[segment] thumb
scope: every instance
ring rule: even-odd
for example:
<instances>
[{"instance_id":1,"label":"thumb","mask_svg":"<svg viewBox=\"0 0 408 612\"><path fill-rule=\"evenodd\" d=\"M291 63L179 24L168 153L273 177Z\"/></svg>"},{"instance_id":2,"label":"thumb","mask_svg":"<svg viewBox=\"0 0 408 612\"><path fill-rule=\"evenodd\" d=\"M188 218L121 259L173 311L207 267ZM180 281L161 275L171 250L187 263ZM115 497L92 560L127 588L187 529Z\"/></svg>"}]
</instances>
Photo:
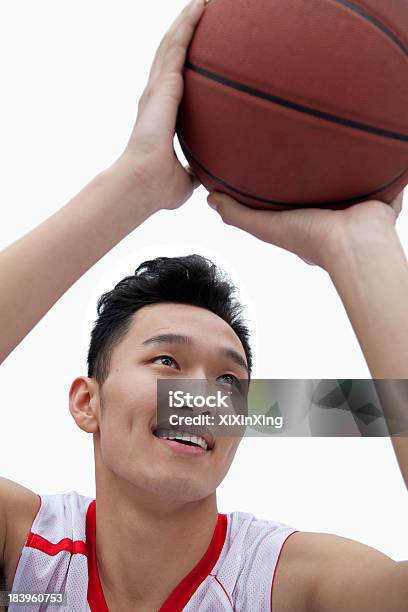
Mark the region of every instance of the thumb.
<instances>
[{"instance_id":1,"label":"thumb","mask_svg":"<svg viewBox=\"0 0 408 612\"><path fill-rule=\"evenodd\" d=\"M184 168L188 175L192 183L193 188L194 190L201 186L201 182L195 174L191 167L187 164Z\"/></svg>"},{"instance_id":2,"label":"thumb","mask_svg":"<svg viewBox=\"0 0 408 612\"><path fill-rule=\"evenodd\" d=\"M396 214L397 218L400 213L401 213L403 205L404 194L404 190L403 190L394 198L390 204Z\"/></svg>"}]
</instances>

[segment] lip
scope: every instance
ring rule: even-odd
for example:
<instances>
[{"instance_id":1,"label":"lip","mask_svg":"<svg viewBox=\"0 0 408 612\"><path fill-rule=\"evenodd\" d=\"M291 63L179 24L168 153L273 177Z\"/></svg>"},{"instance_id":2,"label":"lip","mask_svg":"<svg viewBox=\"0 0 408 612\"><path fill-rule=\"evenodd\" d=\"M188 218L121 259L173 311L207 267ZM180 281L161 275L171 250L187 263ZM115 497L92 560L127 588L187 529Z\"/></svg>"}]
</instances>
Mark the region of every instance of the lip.
<instances>
[{"instance_id":1,"label":"lip","mask_svg":"<svg viewBox=\"0 0 408 612\"><path fill-rule=\"evenodd\" d=\"M154 436L155 439L165 445L170 451L182 456L189 457L200 457L208 454L211 450L204 450L202 447L185 445L181 443L171 440L162 439Z\"/></svg>"},{"instance_id":2,"label":"lip","mask_svg":"<svg viewBox=\"0 0 408 612\"><path fill-rule=\"evenodd\" d=\"M167 422L163 422L158 425L154 425L151 431L153 435L159 429L163 429L171 431L174 430L180 431L188 434L202 437L207 443L207 451L203 451L205 452L213 450L215 443L215 439L211 432L207 429L202 427L186 426L180 427L176 427L171 425ZM153 436L158 439L157 436Z\"/></svg>"}]
</instances>

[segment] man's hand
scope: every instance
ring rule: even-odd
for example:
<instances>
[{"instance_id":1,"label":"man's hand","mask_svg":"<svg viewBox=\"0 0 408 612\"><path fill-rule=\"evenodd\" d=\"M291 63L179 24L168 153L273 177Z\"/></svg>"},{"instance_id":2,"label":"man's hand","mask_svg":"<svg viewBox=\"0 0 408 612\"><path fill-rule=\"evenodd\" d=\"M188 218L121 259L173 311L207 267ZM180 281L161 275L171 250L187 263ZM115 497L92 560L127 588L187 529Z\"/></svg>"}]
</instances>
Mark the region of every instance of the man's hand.
<instances>
[{"instance_id":1,"label":"man's hand","mask_svg":"<svg viewBox=\"0 0 408 612\"><path fill-rule=\"evenodd\" d=\"M295 209L291 211L273 211L255 210L240 204L227 195L215 193L208 196L208 203L218 211L225 223L235 226L252 234L263 241L268 242L292 252L311 265L318 265L327 270L332 262L342 250L360 242L380 239L388 230L394 226L402 207L403 191L389 204L374 200L357 204L345 210L335 210L312 208Z\"/></svg>"},{"instance_id":2,"label":"man's hand","mask_svg":"<svg viewBox=\"0 0 408 612\"><path fill-rule=\"evenodd\" d=\"M120 159L135 176L137 183L141 181L152 202L157 202L161 208L176 208L188 200L199 183L189 167L184 168L175 155L173 144L178 109L183 93L183 71L187 49L197 24L203 12L205 4L204 0L193 0L184 9L163 38L154 58L147 85L139 102L137 119L129 142L125 151Z\"/></svg>"}]
</instances>

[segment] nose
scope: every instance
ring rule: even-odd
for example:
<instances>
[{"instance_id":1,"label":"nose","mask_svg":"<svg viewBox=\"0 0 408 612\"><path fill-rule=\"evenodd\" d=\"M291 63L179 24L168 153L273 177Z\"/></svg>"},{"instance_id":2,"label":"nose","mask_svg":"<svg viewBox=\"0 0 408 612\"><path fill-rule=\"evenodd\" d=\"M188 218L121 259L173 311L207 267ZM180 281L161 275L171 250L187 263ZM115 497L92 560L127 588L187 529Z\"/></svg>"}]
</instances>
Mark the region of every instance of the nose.
<instances>
[{"instance_id":1,"label":"nose","mask_svg":"<svg viewBox=\"0 0 408 612\"><path fill-rule=\"evenodd\" d=\"M195 379L190 382L192 392L195 397L193 410L195 415L204 415L215 416L217 409L216 397L217 395L217 386L215 381L205 378L203 375L202 377Z\"/></svg>"}]
</instances>

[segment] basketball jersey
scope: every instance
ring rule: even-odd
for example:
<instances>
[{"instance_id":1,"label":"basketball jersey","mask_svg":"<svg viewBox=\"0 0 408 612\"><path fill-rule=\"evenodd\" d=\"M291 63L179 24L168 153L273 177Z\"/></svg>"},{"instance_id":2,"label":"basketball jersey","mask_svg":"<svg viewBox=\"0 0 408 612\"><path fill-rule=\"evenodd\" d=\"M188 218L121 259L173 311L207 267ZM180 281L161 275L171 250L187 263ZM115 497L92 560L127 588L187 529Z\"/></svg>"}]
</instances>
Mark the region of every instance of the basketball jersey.
<instances>
[{"instance_id":1,"label":"basketball jersey","mask_svg":"<svg viewBox=\"0 0 408 612\"><path fill-rule=\"evenodd\" d=\"M163 604L159 612L220 612L229 611L256 612L270 611L274 578L281 551L286 540L297 531L282 523L257 519L254 515L244 512L233 512L228 514L219 514L211 542L203 557L178 585ZM63 494L39 496L41 504L21 553L13 584L12 591L21 593L34 592L38 593L67 592L67 607L61 609L71 612L109 612L105 600L98 573L95 542L96 526L96 500L73 491ZM53 612L58 609L45 603L25 605L10 603L9 612Z\"/></svg>"}]
</instances>

